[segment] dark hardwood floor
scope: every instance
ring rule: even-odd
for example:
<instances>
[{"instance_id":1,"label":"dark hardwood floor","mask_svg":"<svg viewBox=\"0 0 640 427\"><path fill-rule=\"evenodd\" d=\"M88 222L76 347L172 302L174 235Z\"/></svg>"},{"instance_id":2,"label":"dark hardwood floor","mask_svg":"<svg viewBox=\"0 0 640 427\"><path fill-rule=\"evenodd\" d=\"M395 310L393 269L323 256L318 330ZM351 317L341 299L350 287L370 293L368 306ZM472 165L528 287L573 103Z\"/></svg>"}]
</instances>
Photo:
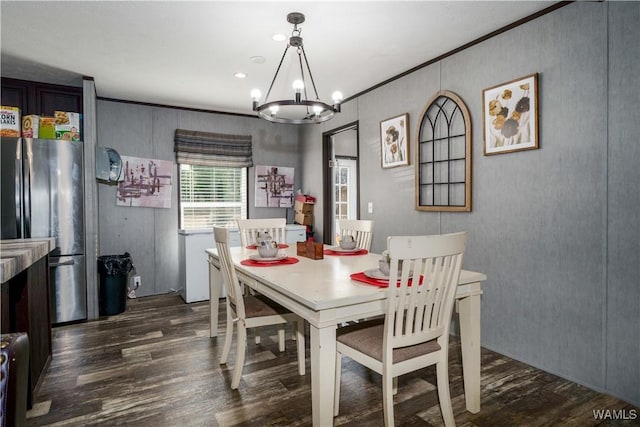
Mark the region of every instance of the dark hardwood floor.
<instances>
[{"instance_id":1,"label":"dark hardwood floor","mask_svg":"<svg viewBox=\"0 0 640 427\"><path fill-rule=\"evenodd\" d=\"M96 321L53 328L53 357L33 407L28 414L28 425L83 426L101 425L174 426L311 426L310 363L307 351L307 376L297 375L295 345L288 330L286 352L278 353L275 327L263 329L261 343L256 346L251 335L244 372L238 391L230 389L232 364L235 360L235 342L232 349L229 366L218 364L225 332L221 330L219 338L209 338L208 303L185 304L178 295L165 295L129 300L126 313ZM545 426L640 425L640 410L622 401L575 384L482 348L482 409L477 415L465 412L461 373L459 341L452 339L450 355L450 379L455 419L458 426ZM382 417L380 376L345 358L343 365L340 416L333 419L336 426L381 426ZM398 426L442 426L437 396L435 368L431 367L400 378L398 393L395 397L395 419ZM594 410L609 410L607 419L595 419ZM224 329L225 307L220 304L220 328ZM636 419L612 420L613 416L632 418Z\"/></svg>"}]
</instances>

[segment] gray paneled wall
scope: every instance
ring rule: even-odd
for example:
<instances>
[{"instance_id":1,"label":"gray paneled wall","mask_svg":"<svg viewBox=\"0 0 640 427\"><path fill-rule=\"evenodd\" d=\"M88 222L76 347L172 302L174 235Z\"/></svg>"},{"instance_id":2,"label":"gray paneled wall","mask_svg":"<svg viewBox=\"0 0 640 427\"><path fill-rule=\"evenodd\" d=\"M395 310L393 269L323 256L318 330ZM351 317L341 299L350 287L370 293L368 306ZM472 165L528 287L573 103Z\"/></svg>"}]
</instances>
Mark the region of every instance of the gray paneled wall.
<instances>
[{"instance_id":1,"label":"gray paneled wall","mask_svg":"<svg viewBox=\"0 0 640 427\"><path fill-rule=\"evenodd\" d=\"M321 195L321 134L356 119L359 123L360 171L366 177L361 188L361 218L375 220L373 251L382 251L388 235L444 233L465 230L471 234L464 267L487 273L482 309L482 345L599 390L604 390L635 404L640 404L640 229L640 153L638 112L640 87L640 2L576 2L435 63L343 104L346 116L303 131L304 189ZM473 209L471 213L427 213L414 210L414 165L382 170L380 164L379 121L409 112L413 155L419 117L427 101L440 89L452 90L464 100L471 113L473 141ZM485 157L482 148L482 89L534 73L539 73L540 149ZM315 226L322 225L322 209L316 209ZM365 213L368 201L374 204L374 214Z\"/></svg>"},{"instance_id":2,"label":"gray paneled wall","mask_svg":"<svg viewBox=\"0 0 640 427\"><path fill-rule=\"evenodd\" d=\"M606 387L623 396L629 396L637 403L640 399L640 216L640 124L639 116L640 96L639 80L640 72L640 3L608 2L609 52L610 62L608 80L608 166L607 185L607 250L606 325L604 345L606 349Z\"/></svg>"},{"instance_id":3,"label":"gray paneled wall","mask_svg":"<svg viewBox=\"0 0 640 427\"><path fill-rule=\"evenodd\" d=\"M275 125L255 118L188 111L184 110L99 100L97 105L99 146L115 148L121 155L175 161L173 149L175 128L235 134L251 134L253 138L253 159L255 165L269 165L295 167L297 183L301 182L300 157L299 152L300 130L297 126ZM131 254L138 274L142 276L142 285L136 294L140 296L167 293L179 287L178 233L179 224L177 166L173 181L171 209L136 208L116 206L116 186L98 185L99 207L99 255L121 254L127 251ZM293 215L292 210L277 208L254 208L254 168L249 169L249 216L253 218L288 216L292 223Z\"/></svg>"},{"instance_id":4,"label":"gray paneled wall","mask_svg":"<svg viewBox=\"0 0 640 427\"><path fill-rule=\"evenodd\" d=\"M338 157L338 156L349 157L357 157L357 132L351 130L347 130L339 133L333 136L334 155Z\"/></svg>"}]
</instances>

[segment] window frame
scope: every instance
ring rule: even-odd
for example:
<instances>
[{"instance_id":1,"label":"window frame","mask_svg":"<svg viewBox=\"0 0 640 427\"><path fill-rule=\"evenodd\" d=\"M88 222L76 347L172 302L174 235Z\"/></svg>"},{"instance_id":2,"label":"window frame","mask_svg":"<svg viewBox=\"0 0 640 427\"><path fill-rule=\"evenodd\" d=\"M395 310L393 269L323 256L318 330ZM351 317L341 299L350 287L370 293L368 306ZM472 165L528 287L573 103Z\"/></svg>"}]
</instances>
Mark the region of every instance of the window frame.
<instances>
[{"instance_id":1,"label":"window frame","mask_svg":"<svg viewBox=\"0 0 640 427\"><path fill-rule=\"evenodd\" d=\"M430 99L422 113L416 129L415 148L415 209L419 211L458 212L470 212L472 208L472 146L471 119L468 109L462 99L456 94L447 90L441 90ZM447 144L447 158L443 160L438 159L434 156L429 160L423 160L423 151L427 152L428 147L432 148L436 141L445 141L449 144L455 137L464 140L464 155L459 158L449 158L451 147ZM429 179L427 174L421 173L424 165L431 164L433 171L439 162L445 167L441 168L447 172L447 177L440 182L433 178ZM452 162L464 162L464 177L461 182L451 182ZM464 198L463 203L457 204L451 202L452 198L450 190L453 185L457 186L464 185ZM435 198L436 190L440 191L441 187L447 189L446 204L436 203ZM431 186L434 196L430 203L422 199L422 191L424 186ZM462 134L451 135L451 130L455 127L464 129ZM449 112L443 107L449 102L454 108ZM445 129L436 126L438 121L447 123ZM433 113L436 118L431 122ZM446 115L451 112L451 116Z\"/></svg>"},{"instance_id":2,"label":"window frame","mask_svg":"<svg viewBox=\"0 0 640 427\"><path fill-rule=\"evenodd\" d=\"M202 203L200 202L184 202L182 196L182 187L183 183L182 176L182 166L186 165L192 168L194 167L220 169L244 169L244 186L246 190L246 194L244 196L244 206L241 206L241 217L234 219L247 219L249 216L249 195L250 191L249 182L249 167L242 167L238 168L234 167L208 166L189 163L177 163L178 169L178 226L180 230L191 231L209 229L218 224L208 224L201 226L190 225L186 228L184 219L185 217L184 213L185 203ZM210 202L213 203L238 203L236 202ZM228 226L232 223L228 222L220 225Z\"/></svg>"}]
</instances>

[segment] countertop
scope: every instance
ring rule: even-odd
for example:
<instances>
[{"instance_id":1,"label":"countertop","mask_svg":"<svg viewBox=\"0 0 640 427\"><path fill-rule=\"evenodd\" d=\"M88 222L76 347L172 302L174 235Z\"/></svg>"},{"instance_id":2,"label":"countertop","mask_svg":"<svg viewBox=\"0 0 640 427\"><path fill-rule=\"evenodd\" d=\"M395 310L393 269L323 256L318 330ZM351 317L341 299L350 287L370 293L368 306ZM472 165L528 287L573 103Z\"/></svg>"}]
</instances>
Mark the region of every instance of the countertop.
<instances>
[{"instance_id":1,"label":"countertop","mask_svg":"<svg viewBox=\"0 0 640 427\"><path fill-rule=\"evenodd\" d=\"M33 239L22 239L0 240L0 282L4 283L28 268L50 252L55 248L55 238L35 238Z\"/></svg>"}]
</instances>

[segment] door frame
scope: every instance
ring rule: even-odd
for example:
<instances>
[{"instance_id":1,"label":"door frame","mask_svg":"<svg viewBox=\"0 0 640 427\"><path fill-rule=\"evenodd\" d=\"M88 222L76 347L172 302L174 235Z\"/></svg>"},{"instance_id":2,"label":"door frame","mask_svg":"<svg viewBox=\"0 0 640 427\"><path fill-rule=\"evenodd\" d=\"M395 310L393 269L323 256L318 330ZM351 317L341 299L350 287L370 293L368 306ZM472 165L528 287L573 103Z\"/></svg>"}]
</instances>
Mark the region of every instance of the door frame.
<instances>
[{"instance_id":1,"label":"door frame","mask_svg":"<svg viewBox=\"0 0 640 427\"><path fill-rule=\"evenodd\" d=\"M355 121L322 133L322 163L323 201L323 243L328 244L332 244L333 229L332 200L333 191L332 182L332 169L329 165L329 162L332 150L331 141L332 136L347 130L356 130L356 159L357 169L356 184L358 189L357 200L357 216L360 217L360 173L359 150L359 121Z\"/></svg>"}]
</instances>

